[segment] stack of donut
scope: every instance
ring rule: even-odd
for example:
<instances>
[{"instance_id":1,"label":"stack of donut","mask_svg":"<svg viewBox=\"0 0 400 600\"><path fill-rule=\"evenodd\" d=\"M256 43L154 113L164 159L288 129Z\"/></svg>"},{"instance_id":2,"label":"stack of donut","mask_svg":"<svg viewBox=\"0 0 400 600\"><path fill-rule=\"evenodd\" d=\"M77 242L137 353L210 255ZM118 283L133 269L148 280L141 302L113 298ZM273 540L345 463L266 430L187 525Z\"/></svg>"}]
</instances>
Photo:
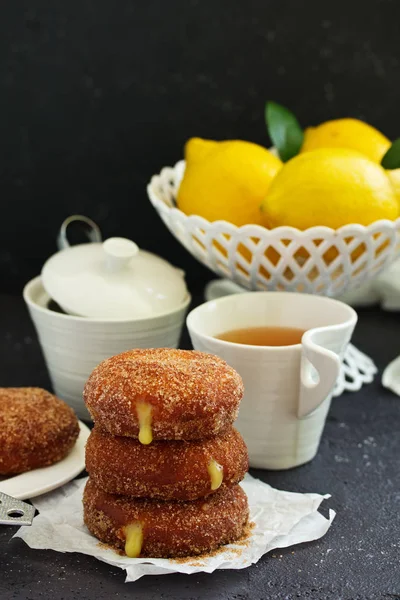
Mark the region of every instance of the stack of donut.
<instances>
[{"instance_id":1,"label":"stack of donut","mask_svg":"<svg viewBox=\"0 0 400 600\"><path fill-rule=\"evenodd\" d=\"M104 361L92 372L84 391L84 399L95 424L86 447L86 468L90 476L84 491L84 521L89 530L100 540L131 557L180 557L208 552L240 538L248 519L247 498L239 484L248 468L247 450L241 435L232 427L243 393L243 385L240 376L220 358L202 352L167 349L131 350Z\"/></svg>"}]
</instances>

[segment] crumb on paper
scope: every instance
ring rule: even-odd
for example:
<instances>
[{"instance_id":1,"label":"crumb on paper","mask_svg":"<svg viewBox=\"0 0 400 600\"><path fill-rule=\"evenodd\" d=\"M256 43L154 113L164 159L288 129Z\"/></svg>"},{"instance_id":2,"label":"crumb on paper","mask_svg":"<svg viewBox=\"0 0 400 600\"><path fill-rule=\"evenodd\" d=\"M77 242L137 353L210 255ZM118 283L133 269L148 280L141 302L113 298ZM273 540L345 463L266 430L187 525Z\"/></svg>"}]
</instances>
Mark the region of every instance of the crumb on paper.
<instances>
[{"instance_id":1,"label":"crumb on paper","mask_svg":"<svg viewBox=\"0 0 400 600\"><path fill-rule=\"evenodd\" d=\"M241 537L231 545L234 547L227 547L227 545L223 545L213 551L194 556L175 558L171 558L170 561L182 564L186 564L194 566L202 566L207 559L217 556L222 553L228 551L232 555L240 557L244 549L249 546L250 538L251 533L255 526L255 522L248 522L245 526ZM239 548L234 546L242 546Z\"/></svg>"},{"instance_id":2,"label":"crumb on paper","mask_svg":"<svg viewBox=\"0 0 400 600\"><path fill-rule=\"evenodd\" d=\"M116 548L111 545L104 542L98 541L97 544L98 547L103 550L111 550L120 556L126 556L124 552L121 550Z\"/></svg>"}]
</instances>

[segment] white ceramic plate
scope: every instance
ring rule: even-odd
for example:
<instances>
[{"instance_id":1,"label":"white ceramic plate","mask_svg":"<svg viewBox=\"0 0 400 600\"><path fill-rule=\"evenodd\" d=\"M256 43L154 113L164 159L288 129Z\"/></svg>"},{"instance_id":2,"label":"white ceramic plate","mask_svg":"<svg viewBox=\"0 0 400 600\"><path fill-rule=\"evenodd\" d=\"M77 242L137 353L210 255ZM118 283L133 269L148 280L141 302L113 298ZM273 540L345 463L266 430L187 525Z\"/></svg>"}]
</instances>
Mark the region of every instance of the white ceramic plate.
<instances>
[{"instance_id":1,"label":"white ceramic plate","mask_svg":"<svg viewBox=\"0 0 400 600\"><path fill-rule=\"evenodd\" d=\"M50 466L37 469L0 481L0 491L21 500L32 498L55 489L67 483L84 470L85 466L85 447L90 431L88 427L79 420L80 433L75 445L69 454L61 461Z\"/></svg>"}]
</instances>

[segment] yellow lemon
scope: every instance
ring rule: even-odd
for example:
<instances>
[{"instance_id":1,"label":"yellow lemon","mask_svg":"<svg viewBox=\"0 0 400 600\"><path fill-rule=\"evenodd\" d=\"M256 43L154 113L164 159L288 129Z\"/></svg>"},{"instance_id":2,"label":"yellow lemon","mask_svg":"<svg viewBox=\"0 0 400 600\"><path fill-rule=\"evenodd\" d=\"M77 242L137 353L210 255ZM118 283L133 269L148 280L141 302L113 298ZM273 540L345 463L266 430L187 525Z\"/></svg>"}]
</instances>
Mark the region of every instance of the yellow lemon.
<instances>
[{"instance_id":1,"label":"yellow lemon","mask_svg":"<svg viewBox=\"0 0 400 600\"><path fill-rule=\"evenodd\" d=\"M355 223L366 225L380 219L396 219L399 214L399 207L394 190L384 169L361 154L352 150L339 148L317 150L298 155L285 164L273 181L262 205L265 226L270 227L285 225L296 227L302 230L314 226L324 225L336 229L346 224Z\"/></svg>"},{"instance_id":2,"label":"yellow lemon","mask_svg":"<svg viewBox=\"0 0 400 600\"><path fill-rule=\"evenodd\" d=\"M395 193L399 202L400 202L400 168L396 168L398 169L388 170L386 171Z\"/></svg>"},{"instance_id":3,"label":"yellow lemon","mask_svg":"<svg viewBox=\"0 0 400 600\"><path fill-rule=\"evenodd\" d=\"M247 224L262 224L261 203L267 192L272 179L282 166L282 162L264 147L249 142L237 140L217 142L195 139L188 141L185 150L187 163L183 179L178 192L177 205L186 214L197 214L210 221L225 220L239 226Z\"/></svg>"},{"instance_id":4,"label":"yellow lemon","mask_svg":"<svg viewBox=\"0 0 400 600\"><path fill-rule=\"evenodd\" d=\"M201 161L213 151L217 148L219 143L216 141L199 138L190 138L185 145L185 158L188 163L192 163Z\"/></svg>"},{"instance_id":5,"label":"yellow lemon","mask_svg":"<svg viewBox=\"0 0 400 600\"><path fill-rule=\"evenodd\" d=\"M307 128L304 133L304 141L300 152L306 152L322 148L332 148L337 147L352 149L360 152L375 162L380 163L383 156L389 148L391 144L390 140L375 128L360 120L349 118L344 118L325 122L316 127Z\"/></svg>"}]
</instances>

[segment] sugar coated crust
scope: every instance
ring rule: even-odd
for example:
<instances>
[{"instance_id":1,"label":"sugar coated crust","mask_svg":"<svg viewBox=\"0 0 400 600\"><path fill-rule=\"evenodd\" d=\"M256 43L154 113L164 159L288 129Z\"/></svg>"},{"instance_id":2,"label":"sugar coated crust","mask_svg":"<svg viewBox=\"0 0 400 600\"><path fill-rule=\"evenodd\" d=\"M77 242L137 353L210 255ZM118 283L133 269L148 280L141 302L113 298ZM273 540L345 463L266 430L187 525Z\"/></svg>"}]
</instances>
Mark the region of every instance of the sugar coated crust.
<instances>
[{"instance_id":1,"label":"sugar coated crust","mask_svg":"<svg viewBox=\"0 0 400 600\"><path fill-rule=\"evenodd\" d=\"M216 493L205 498L189 502L166 502L143 499L136 499L109 494L98 488L90 478L86 485L83 498L84 512L84 522L91 533L101 541L120 551L124 551L126 538L125 527L134 523L140 523L143 531L143 540L140 557L179 557L196 555L212 551L222 545L236 541L241 537L248 519L248 504L246 495L240 486L225 487Z\"/></svg>"},{"instance_id":2,"label":"sugar coated crust","mask_svg":"<svg viewBox=\"0 0 400 600\"><path fill-rule=\"evenodd\" d=\"M240 401L243 395L243 383L240 375L223 360L213 355L200 352L165 348L158 349L139 349L126 352L105 360L96 367L87 382L84 391L84 400L93 419L98 426L115 435L137 437L139 432L137 409L137 403L151 404L152 412L152 426L153 440L187 440L208 438L219 434L228 429L236 419Z\"/></svg>"},{"instance_id":3,"label":"sugar coated crust","mask_svg":"<svg viewBox=\"0 0 400 600\"><path fill-rule=\"evenodd\" d=\"M115 436L101 430L96 426L92 431L86 446L86 469L94 483L106 492L137 497L143 497L163 499L190 500L206 496L217 491L212 489L208 467L213 459L222 469L222 486L231 486L242 480L248 468L248 457L246 445L239 432L232 428L221 436L199 441L156 441L148 446L144 446L134 438Z\"/></svg>"},{"instance_id":4,"label":"sugar coated crust","mask_svg":"<svg viewBox=\"0 0 400 600\"><path fill-rule=\"evenodd\" d=\"M13 475L53 464L64 458L73 447L79 434L79 424L74 412L66 403L43 389L30 387L31 388L0 388L0 475Z\"/></svg>"}]
</instances>

